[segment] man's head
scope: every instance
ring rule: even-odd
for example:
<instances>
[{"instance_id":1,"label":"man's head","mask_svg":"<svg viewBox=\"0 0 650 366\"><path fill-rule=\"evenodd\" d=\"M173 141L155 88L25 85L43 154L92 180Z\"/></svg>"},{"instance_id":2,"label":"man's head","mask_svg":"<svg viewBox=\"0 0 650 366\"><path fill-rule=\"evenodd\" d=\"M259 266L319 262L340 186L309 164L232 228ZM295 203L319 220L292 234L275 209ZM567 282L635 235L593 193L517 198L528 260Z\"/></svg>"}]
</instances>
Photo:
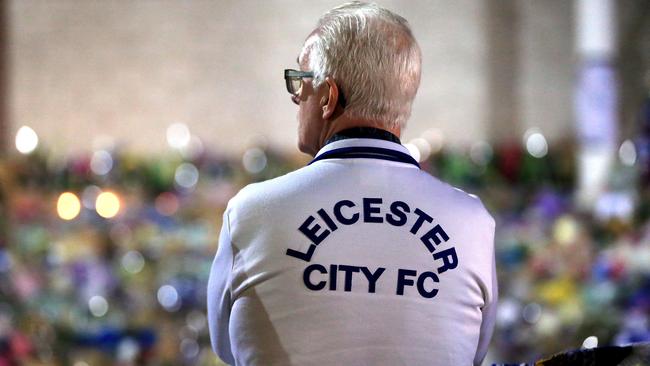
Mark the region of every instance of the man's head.
<instances>
[{"instance_id":1,"label":"man's head","mask_svg":"<svg viewBox=\"0 0 650 366\"><path fill-rule=\"evenodd\" d=\"M404 128L411 112L411 106L420 82L421 56L420 49L405 19L375 4L351 2L332 9L320 18L315 29L306 40L298 60L301 71L313 71L313 78L305 78L301 92L292 99L299 105L299 143L301 151L314 155L321 146L328 132L339 130L335 124L373 126L391 131L399 131Z\"/></svg>"}]
</instances>

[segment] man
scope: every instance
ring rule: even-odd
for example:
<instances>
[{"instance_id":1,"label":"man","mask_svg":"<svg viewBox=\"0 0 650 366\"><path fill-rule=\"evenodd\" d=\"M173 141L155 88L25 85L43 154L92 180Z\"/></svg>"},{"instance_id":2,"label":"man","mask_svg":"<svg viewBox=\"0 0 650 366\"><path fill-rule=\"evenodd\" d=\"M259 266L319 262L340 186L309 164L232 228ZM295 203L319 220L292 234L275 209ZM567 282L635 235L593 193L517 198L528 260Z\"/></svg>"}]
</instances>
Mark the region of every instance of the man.
<instances>
[{"instance_id":1,"label":"man","mask_svg":"<svg viewBox=\"0 0 650 366\"><path fill-rule=\"evenodd\" d=\"M481 364L493 329L497 288L494 264L494 222L479 200L424 173L398 139L406 123L419 84L421 53L405 19L376 5L355 2L338 7L325 14L305 42L298 60L300 70L285 70L287 87L298 107L299 150L316 157L308 166L279 178L247 186L230 201L224 216L219 248L211 271L208 292L208 311L211 340L215 352L227 363L241 365L454 365Z\"/></svg>"}]
</instances>

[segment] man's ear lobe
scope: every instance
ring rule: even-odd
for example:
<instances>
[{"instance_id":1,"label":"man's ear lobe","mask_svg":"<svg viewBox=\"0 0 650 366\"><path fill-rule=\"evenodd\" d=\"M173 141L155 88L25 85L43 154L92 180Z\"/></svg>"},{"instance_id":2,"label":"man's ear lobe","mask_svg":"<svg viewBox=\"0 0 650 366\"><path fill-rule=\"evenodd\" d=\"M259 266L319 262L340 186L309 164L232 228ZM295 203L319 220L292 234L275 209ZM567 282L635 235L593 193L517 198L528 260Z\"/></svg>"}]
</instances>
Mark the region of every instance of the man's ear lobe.
<instances>
[{"instance_id":1,"label":"man's ear lobe","mask_svg":"<svg viewBox=\"0 0 650 366\"><path fill-rule=\"evenodd\" d=\"M327 120L332 117L338 104L339 92L338 87L335 82L334 79L329 76L325 78L325 82L329 85L327 99L322 106L323 110L322 115L323 119Z\"/></svg>"}]
</instances>

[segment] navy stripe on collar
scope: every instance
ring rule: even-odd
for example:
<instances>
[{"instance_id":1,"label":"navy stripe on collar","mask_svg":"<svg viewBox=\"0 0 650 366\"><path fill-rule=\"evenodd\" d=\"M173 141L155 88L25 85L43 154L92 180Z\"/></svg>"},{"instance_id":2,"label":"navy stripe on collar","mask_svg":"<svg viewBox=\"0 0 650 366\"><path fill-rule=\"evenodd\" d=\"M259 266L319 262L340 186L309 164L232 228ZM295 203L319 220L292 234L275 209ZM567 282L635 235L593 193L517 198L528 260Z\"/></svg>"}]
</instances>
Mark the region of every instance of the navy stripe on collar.
<instances>
[{"instance_id":1,"label":"navy stripe on collar","mask_svg":"<svg viewBox=\"0 0 650 366\"><path fill-rule=\"evenodd\" d=\"M385 148L366 146L352 146L348 147L344 147L327 151L316 157L307 165L310 165L320 160L331 159L369 158L378 159L411 164L419 168L420 167L417 161L411 156L403 152Z\"/></svg>"}]
</instances>

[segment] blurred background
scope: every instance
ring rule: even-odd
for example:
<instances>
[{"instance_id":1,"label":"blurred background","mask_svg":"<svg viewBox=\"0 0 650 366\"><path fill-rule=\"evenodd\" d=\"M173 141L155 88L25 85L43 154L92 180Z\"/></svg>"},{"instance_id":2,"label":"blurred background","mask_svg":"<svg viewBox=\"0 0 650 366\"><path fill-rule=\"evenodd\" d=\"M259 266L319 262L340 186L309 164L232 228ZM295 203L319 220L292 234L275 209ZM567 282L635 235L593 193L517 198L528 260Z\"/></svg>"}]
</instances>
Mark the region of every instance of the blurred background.
<instances>
[{"instance_id":1,"label":"blurred background","mask_svg":"<svg viewBox=\"0 0 650 366\"><path fill-rule=\"evenodd\" d=\"M210 349L205 316L205 289L226 203L243 185L277 176L305 165L310 159L296 151L296 109L285 90L282 70L296 66L296 57L319 16L341 1L65 0L0 0L0 365L219 365ZM428 172L481 198L497 220L496 248L500 287L500 302L496 329L487 362L526 362L569 349L650 341L650 3L646 0L412 0L379 2L408 19L423 51L422 83L403 142Z\"/></svg>"}]
</instances>

